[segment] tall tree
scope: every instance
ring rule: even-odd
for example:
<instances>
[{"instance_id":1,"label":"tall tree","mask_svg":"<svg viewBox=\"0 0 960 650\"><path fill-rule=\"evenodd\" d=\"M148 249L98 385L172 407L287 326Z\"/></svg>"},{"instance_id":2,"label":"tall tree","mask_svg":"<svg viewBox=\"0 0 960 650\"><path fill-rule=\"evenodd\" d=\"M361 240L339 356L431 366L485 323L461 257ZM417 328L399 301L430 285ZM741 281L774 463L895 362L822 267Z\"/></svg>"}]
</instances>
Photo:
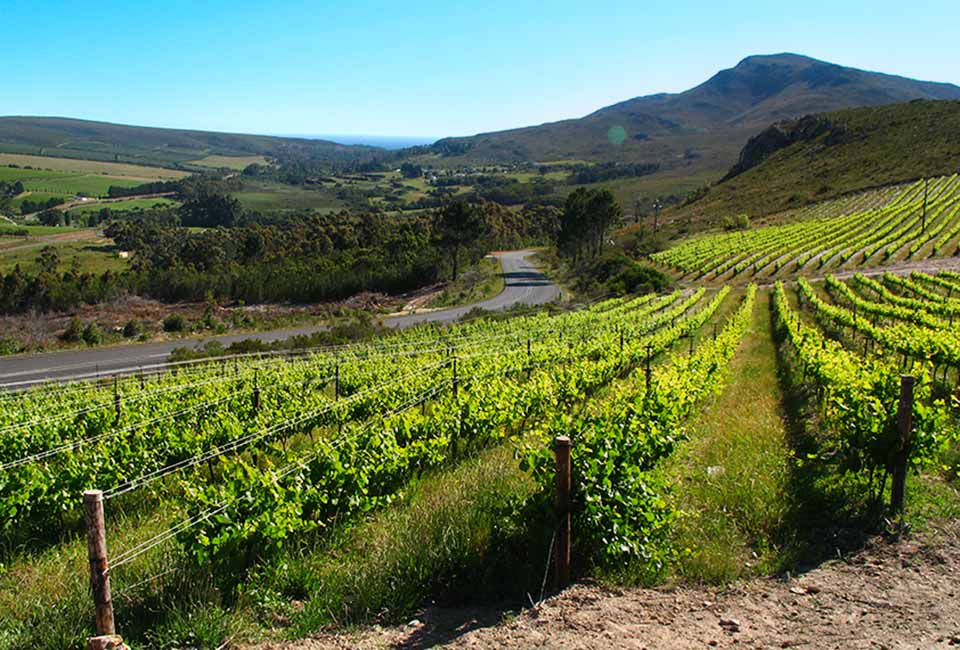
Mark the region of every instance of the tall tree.
<instances>
[{"instance_id":1,"label":"tall tree","mask_svg":"<svg viewBox=\"0 0 960 650\"><path fill-rule=\"evenodd\" d=\"M490 235L490 226L486 206L480 203L471 203L459 198L435 211L433 225L434 235L439 246L445 250L450 257L452 268L452 280L457 280L461 253L472 246L480 244Z\"/></svg>"},{"instance_id":2,"label":"tall tree","mask_svg":"<svg viewBox=\"0 0 960 650\"><path fill-rule=\"evenodd\" d=\"M585 252L595 256L599 254L610 229L623 214L611 191L604 189L578 188L567 197L557 239L557 246L561 253L573 257L575 262Z\"/></svg>"}]
</instances>

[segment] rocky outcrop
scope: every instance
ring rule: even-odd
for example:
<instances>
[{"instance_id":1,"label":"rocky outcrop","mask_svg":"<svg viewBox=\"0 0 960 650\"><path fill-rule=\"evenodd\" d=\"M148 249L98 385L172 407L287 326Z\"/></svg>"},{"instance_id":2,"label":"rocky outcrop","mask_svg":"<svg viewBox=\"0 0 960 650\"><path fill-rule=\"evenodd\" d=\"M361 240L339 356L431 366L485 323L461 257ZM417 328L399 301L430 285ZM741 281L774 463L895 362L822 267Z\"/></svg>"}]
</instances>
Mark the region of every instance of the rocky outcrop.
<instances>
[{"instance_id":1,"label":"rocky outcrop","mask_svg":"<svg viewBox=\"0 0 960 650\"><path fill-rule=\"evenodd\" d=\"M809 115L796 120L776 123L749 139L747 143L741 151L738 161L721 180L721 183L737 176L758 165L778 151L800 141L811 141L827 133L826 145L837 144L845 140L845 130L824 117L815 115Z\"/></svg>"}]
</instances>

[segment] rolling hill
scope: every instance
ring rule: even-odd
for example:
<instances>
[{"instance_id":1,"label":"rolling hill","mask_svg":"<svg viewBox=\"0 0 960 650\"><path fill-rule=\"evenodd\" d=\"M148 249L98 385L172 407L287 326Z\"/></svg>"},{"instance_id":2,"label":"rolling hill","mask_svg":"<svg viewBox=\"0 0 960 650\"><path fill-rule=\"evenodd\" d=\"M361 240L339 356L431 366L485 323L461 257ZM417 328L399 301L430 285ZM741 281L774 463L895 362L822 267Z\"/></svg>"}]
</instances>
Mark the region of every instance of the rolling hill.
<instances>
[{"instance_id":1,"label":"rolling hill","mask_svg":"<svg viewBox=\"0 0 960 650\"><path fill-rule=\"evenodd\" d=\"M0 117L0 152L132 163L159 166L190 166L184 164L210 155L229 156L251 156L268 155L284 152L294 152L326 160L357 160L375 155L382 150L373 147L340 145L331 141L133 126L56 117Z\"/></svg>"},{"instance_id":2,"label":"rolling hill","mask_svg":"<svg viewBox=\"0 0 960 650\"><path fill-rule=\"evenodd\" d=\"M463 161L550 160L576 159L600 161L659 162L663 171L689 167L691 173L713 170L720 176L735 160L746 139L771 123L811 113L833 111L849 107L882 105L918 99L960 99L960 86L921 81L845 67L794 54L749 56L731 69L723 70L696 87L678 94L658 94L631 99L599 110L584 117L536 126L437 141L432 152Z\"/></svg>"},{"instance_id":3,"label":"rolling hill","mask_svg":"<svg viewBox=\"0 0 960 650\"><path fill-rule=\"evenodd\" d=\"M906 103L849 109L812 115L772 125L749 140L727 175L698 199L665 215L669 219L713 220L741 213L762 216L878 186L910 181L925 177L951 174L960 170L960 101L914 100Z\"/></svg>"}]
</instances>

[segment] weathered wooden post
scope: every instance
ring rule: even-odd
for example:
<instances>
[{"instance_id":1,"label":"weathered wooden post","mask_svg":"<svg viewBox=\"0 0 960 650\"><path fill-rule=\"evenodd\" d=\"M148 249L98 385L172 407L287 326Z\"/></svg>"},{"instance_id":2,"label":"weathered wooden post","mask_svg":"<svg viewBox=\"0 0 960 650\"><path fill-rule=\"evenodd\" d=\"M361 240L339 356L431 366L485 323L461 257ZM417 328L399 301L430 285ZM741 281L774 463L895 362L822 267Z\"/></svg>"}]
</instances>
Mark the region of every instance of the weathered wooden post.
<instances>
[{"instance_id":1,"label":"weathered wooden post","mask_svg":"<svg viewBox=\"0 0 960 650\"><path fill-rule=\"evenodd\" d=\"M95 608L95 629L98 637L115 634L114 618L109 580L103 502L103 492L99 490L86 490L83 497L88 536L88 553L90 573L90 580Z\"/></svg>"},{"instance_id":2,"label":"weathered wooden post","mask_svg":"<svg viewBox=\"0 0 960 650\"><path fill-rule=\"evenodd\" d=\"M457 399L458 393L459 382L458 375L458 369L457 358L455 355L452 360L452 392L454 399Z\"/></svg>"},{"instance_id":3,"label":"weathered wooden post","mask_svg":"<svg viewBox=\"0 0 960 650\"><path fill-rule=\"evenodd\" d=\"M718 332L718 324L714 322L713 327L713 338L714 342L717 338Z\"/></svg>"},{"instance_id":4,"label":"weathered wooden post","mask_svg":"<svg viewBox=\"0 0 960 650\"><path fill-rule=\"evenodd\" d=\"M339 400L340 392L340 365L339 360L335 367L335 380L334 385L335 391L335 400Z\"/></svg>"},{"instance_id":5,"label":"weathered wooden post","mask_svg":"<svg viewBox=\"0 0 960 650\"><path fill-rule=\"evenodd\" d=\"M651 372L651 352L652 346L648 344L646 347L645 374L646 395L649 395L651 387L651 381L652 377Z\"/></svg>"},{"instance_id":6,"label":"weathered wooden post","mask_svg":"<svg viewBox=\"0 0 960 650\"><path fill-rule=\"evenodd\" d=\"M624 349L624 332L621 326L619 329L619 353L622 359Z\"/></svg>"},{"instance_id":7,"label":"weathered wooden post","mask_svg":"<svg viewBox=\"0 0 960 650\"><path fill-rule=\"evenodd\" d=\"M122 410L121 399L119 392L118 382L118 378L116 373L113 378L114 400L116 420L119 421L122 414Z\"/></svg>"},{"instance_id":8,"label":"weathered wooden post","mask_svg":"<svg viewBox=\"0 0 960 650\"><path fill-rule=\"evenodd\" d=\"M897 416L897 437L892 474L891 501L890 500L891 510L895 513L902 513L905 493L905 485L912 432L912 421L914 377L909 375L901 375L900 393Z\"/></svg>"},{"instance_id":9,"label":"weathered wooden post","mask_svg":"<svg viewBox=\"0 0 960 650\"><path fill-rule=\"evenodd\" d=\"M254 387L252 401L252 409L254 414L258 413L260 406L260 389L258 381L258 369L255 369L254 378Z\"/></svg>"},{"instance_id":10,"label":"weathered wooden post","mask_svg":"<svg viewBox=\"0 0 960 650\"><path fill-rule=\"evenodd\" d=\"M558 589L569 585L571 573L571 531L572 516L570 507L572 482L571 447L571 438L564 436L558 436L555 440L556 478L556 505L558 518L556 566L556 582Z\"/></svg>"}]
</instances>

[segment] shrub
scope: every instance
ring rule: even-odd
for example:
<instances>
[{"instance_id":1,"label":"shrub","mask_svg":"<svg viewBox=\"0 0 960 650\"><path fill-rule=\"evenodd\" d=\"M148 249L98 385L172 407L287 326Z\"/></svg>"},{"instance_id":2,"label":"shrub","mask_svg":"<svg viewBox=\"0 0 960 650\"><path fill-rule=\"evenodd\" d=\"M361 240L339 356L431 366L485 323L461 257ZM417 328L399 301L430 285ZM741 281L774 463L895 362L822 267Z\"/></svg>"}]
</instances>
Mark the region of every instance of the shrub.
<instances>
[{"instance_id":1,"label":"shrub","mask_svg":"<svg viewBox=\"0 0 960 650\"><path fill-rule=\"evenodd\" d=\"M186 318L182 315L177 313L173 313L166 317L163 321L163 330L166 332L181 332L186 331L188 326Z\"/></svg>"},{"instance_id":2,"label":"shrub","mask_svg":"<svg viewBox=\"0 0 960 650\"><path fill-rule=\"evenodd\" d=\"M669 286L670 281L667 276L655 268L638 264L634 264L623 270L608 283L609 288L613 291L620 293L640 293L661 292Z\"/></svg>"},{"instance_id":3,"label":"shrub","mask_svg":"<svg viewBox=\"0 0 960 650\"><path fill-rule=\"evenodd\" d=\"M101 330L95 322L91 322L83 329L82 338L86 344L91 346L100 344L103 339L103 334Z\"/></svg>"},{"instance_id":4,"label":"shrub","mask_svg":"<svg viewBox=\"0 0 960 650\"><path fill-rule=\"evenodd\" d=\"M64 341L73 343L78 342L82 339L84 328L83 324L79 317L74 316L69 322L67 327L60 338Z\"/></svg>"},{"instance_id":5,"label":"shrub","mask_svg":"<svg viewBox=\"0 0 960 650\"><path fill-rule=\"evenodd\" d=\"M133 338L139 336L143 331L143 327L141 322L132 318L125 325L123 329L123 336L126 338Z\"/></svg>"}]
</instances>

